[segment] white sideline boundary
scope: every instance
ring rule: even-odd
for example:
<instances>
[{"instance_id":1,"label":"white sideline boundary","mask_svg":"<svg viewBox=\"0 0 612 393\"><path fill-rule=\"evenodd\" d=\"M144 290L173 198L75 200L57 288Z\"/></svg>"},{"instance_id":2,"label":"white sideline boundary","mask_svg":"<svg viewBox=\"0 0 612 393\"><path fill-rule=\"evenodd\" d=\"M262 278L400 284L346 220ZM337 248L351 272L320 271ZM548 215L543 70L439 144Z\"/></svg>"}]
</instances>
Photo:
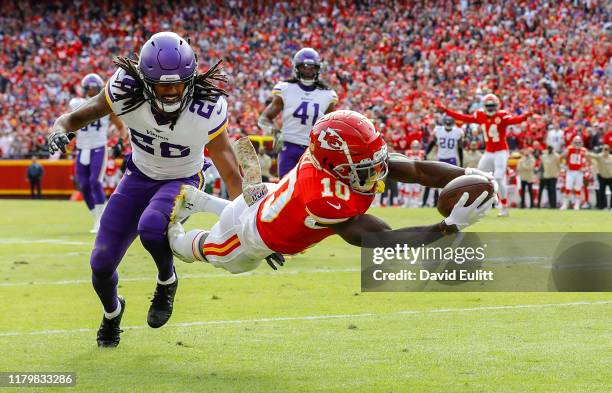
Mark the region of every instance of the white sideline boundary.
<instances>
[{"instance_id":1,"label":"white sideline boundary","mask_svg":"<svg viewBox=\"0 0 612 393\"><path fill-rule=\"evenodd\" d=\"M93 240L90 242L72 241L68 240L54 239L34 239L12 238L6 239L0 239L0 244L6 244L10 245L17 244L31 244L36 243L64 245L84 245L93 246Z\"/></svg>"},{"instance_id":2,"label":"white sideline boundary","mask_svg":"<svg viewBox=\"0 0 612 393\"><path fill-rule=\"evenodd\" d=\"M237 278L249 276L285 276L301 274L336 273L351 273L360 272L360 269L352 268L344 269L308 269L269 271L270 272L255 271L238 274L232 274L228 272L195 274L183 274L179 275L179 279L223 278ZM0 288L5 287L32 286L43 285L70 285L91 284L91 279L68 280L46 281L0 282ZM120 277L120 282L138 282L142 281L151 282L155 282L155 272L148 277L128 277L126 278Z\"/></svg>"},{"instance_id":3,"label":"white sideline boundary","mask_svg":"<svg viewBox=\"0 0 612 393\"><path fill-rule=\"evenodd\" d=\"M327 315L298 316L294 317L273 317L252 319L236 320L197 321L171 324L167 324L165 328L178 328L223 325L231 325L274 322L295 321L309 321L354 318L361 318L406 315L419 315L453 313L476 313L486 311L493 311L523 309L536 309L581 306L604 305L612 304L612 300L603 300L599 301L584 301L561 303L527 304L492 306L487 306L467 308L449 308L422 310L409 310L386 313L335 314ZM0 337L32 336L43 335L72 334L72 333L95 332L97 329L89 328L80 328L78 329L69 329L47 330L24 332L0 332ZM149 326L131 326L121 327L125 330L136 330L149 329Z\"/></svg>"}]
</instances>

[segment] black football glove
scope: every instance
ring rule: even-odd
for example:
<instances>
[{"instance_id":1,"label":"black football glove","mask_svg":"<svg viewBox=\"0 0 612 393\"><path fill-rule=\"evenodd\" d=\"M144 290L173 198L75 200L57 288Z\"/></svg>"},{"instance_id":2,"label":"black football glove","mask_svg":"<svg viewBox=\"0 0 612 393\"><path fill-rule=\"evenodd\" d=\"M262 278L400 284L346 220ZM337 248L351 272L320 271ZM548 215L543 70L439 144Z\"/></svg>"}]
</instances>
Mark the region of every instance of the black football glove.
<instances>
[{"instance_id":1,"label":"black football glove","mask_svg":"<svg viewBox=\"0 0 612 393\"><path fill-rule=\"evenodd\" d=\"M112 153L114 158L118 158L122 156L123 148L123 140L120 138L116 144L112 147Z\"/></svg>"},{"instance_id":2,"label":"black football glove","mask_svg":"<svg viewBox=\"0 0 612 393\"><path fill-rule=\"evenodd\" d=\"M266 257L265 259L269 266L274 270L278 270L277 266L275 266L275 262L278 266L284 266L285 259L282 254L278 253L273 253Z\"/></svg>"},{"instance_id":3,"label":"black football glove","mask_svg":"<svg viewBox=\"0 0 612 393\"><path fill-rule=\"evenodd\" d=\"M49 149L49 154L52 155L61 150L64 153L66 153L66 147L70 142L70 140L74 137L73 133L66 134L66 133L59 131L53 131L47 137Z\"/></svg>"}]
</instances>

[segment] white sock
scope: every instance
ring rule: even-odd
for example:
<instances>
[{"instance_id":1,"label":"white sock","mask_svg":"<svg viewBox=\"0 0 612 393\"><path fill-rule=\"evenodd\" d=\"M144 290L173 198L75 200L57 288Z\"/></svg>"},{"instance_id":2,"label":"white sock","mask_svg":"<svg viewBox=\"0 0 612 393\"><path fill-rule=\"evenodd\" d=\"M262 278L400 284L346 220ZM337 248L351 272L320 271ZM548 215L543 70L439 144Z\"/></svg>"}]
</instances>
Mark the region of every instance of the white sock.
<instances>
[{"instance_id":1,"label":"white sock","mask_svg":"<svg viewBox=\"0 0 612 393\"><path fill-rule=\"evenodd\" d=\"M117 307L113 312L109 313L105 311L104 310L104 315L106 319L112 319L116 317L120 314L122 307L121 308L121 304L118 300L117 305Z\"/></svg>"},{"instance_id":2,"label":"white sock","mask_svg":"<svg viewBox=\"0 0 612 393\"><path fill-rule=\"evenodd\" d=\"M506 178L504 177L500 178L496 178L497 183L498 181L499 191L498 189L501 198L503 199L507 199L507 191Z\"/></svg>"},{"instance_id":3,"label":"white sock","mask_svg":"<svg viewBox=\"0 0 612 393\"><path fill-rule=\"evenodd\" d=\"M105 205L103 204L98 204L94 206L93 213L96 218L97 219L99 220L103 212Z\"/></svg>"},{"instance_id":4,"label":"white sock","mask_svg":"<svg viewBox=\"0 0 612 393\"><path fill-rule=\"evenodd\" d=\"M158 276L157 279L157 283L161 285L168 285L173 284L176 280L176 275L177 274L173 273L172 277L164 281L161 281Z\"/></svg>"},{"instance_id":5,"label":"white sock","mask_svg":"<svg viewBox=\"0 0 612 393\"><path fill-rule=\"evenodd\" d=\"M214 215L220 216L223 209L232 202L206 193L198 190L198 197L195 202L195 210L202 212L206 212L216 214Z\"/></svg>"}]
</instances>

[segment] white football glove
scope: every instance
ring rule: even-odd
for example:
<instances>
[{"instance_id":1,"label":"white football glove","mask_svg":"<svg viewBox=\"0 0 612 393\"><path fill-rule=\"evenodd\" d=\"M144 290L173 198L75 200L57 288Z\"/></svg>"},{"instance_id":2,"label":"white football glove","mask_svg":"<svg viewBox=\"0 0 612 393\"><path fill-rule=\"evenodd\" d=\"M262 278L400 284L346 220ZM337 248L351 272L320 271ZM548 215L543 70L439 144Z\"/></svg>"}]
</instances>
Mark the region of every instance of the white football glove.
<instances>
[{"instance_id":1,"label":"white football glove","mask_svg":"<svg viewBox=\"0 0 612 393\"><path fill-rule=\"evenodd\" d=\"M486 178L492 182L494 189L494 193L497 194L499 189L499 186L497 181L491 172L485 172L481 170L474 168L466 168L465 171L465 175L477 175L482 176Z\"/></svg>"},{"instance_id":2,"label":"white football glove","mask_svg":"<svg viewBox=\"0 0 612 393\"><path fill-rule=\"evenodd\" d=\"M479 205L488 197L488 192L486 191L477 197L473 203L468 206L464 206L469 198L469 195L466 191L461 197L453 208L449 216L443 220L447 226L455 225L459 231L475 223L486 215L486 214L497 201L497 197L495 195L479 207Z\"/></svg>"}]
</instances>

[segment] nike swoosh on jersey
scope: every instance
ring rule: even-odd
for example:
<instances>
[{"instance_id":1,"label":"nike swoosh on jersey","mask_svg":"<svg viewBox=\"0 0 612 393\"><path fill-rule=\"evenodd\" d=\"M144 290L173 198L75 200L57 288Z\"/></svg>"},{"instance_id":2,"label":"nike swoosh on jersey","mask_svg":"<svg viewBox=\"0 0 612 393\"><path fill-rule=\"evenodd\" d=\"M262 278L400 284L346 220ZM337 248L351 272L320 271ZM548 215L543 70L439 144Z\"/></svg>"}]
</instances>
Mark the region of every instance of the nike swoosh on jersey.
<instances>
[{"instance_id":1,"label":"nike swoosh on jersey","mask_svg":"<svg viewBox=\"0 0 612 393\"><path fill-rule=\"evenodd\" d=\"M336 205L332 204L331 202L327 201L328 204L338 210L342 207L341 206L340 204Z\"/></svg>"}]
</instances>

